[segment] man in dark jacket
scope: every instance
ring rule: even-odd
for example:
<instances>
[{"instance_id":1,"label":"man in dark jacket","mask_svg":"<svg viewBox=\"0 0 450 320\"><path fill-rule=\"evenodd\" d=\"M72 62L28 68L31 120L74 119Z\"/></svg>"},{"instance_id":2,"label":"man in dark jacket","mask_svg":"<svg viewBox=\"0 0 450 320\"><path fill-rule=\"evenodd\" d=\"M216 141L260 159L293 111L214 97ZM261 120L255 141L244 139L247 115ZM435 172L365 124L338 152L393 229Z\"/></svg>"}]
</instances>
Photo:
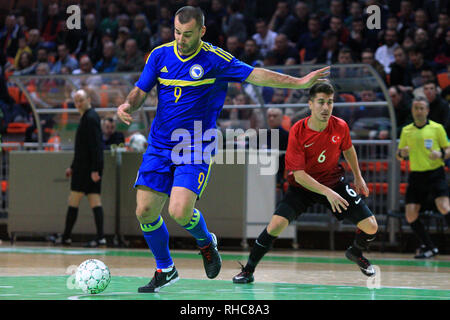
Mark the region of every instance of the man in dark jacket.
<instances>
[{"instance_id":1,"label":"man in dark jacket","mask_svg":"<svg viewBox=\"0 0 450 320\"><path fill-rule=\"evenodd\" d=\"M424 85L424 93L429 103L429 113L428 118L443 125L446 131L448 137L450 133L450 111L448 102L441 98L438 93L437 88L437 84L433 81L426 81Z\"/></svg>"},{"instance_id":2,"label":"man in dark jacket","mask_svg":"<svg viewBox=\"0 0 450 320\"><path fill-rule=\"evenodd\" d=\"M102 134L99 116L91 106L90 98L84 90L78 90L74 96L74 103L81 116L80 122L76 134L74 156L71 166L66 171L66 176L71 178L71 189L69 197L65 228L63 235L56 240L57 244L71 245L71 233L77 218L79 204L84 195L87 196L89 204L93 211L94 215L97 232L97 238L86 245L90 247L106 246L106 240L103 233L103 211L100 194L101 192L101 178L103 167L103 149Z\"/></svg>"}]
</instances>

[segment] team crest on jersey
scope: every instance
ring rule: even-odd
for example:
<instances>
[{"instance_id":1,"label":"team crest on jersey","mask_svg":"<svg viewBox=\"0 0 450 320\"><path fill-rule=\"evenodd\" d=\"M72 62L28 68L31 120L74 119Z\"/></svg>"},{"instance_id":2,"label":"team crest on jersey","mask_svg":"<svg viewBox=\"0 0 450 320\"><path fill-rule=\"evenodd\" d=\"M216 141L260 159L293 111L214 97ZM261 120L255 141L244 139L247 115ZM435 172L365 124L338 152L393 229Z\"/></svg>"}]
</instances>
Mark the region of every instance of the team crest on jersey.
<instances>
[{"instance_id":1,"label":"team crest on jersey","mask_svg":"<svg viewBox=\"0 0 450 320\"><path fill-rule=\"evenodd\" d=\"M333 144L334 143L335 144L339 142L340 140L340 136L332 136L331 140Z\"/></svg>"},{"instance_id":2,"label":"team crest on jersey","mask_svg":"<svg viewBox=\"0 0 450 320\"><path fill-rule=\"evenodd\" d=\"M204 72L204 71L201 65L197 64L195 64L190 68L189 73L192 78L196 80L200 79L203 76Z\"/></svg>"}]
</instances>

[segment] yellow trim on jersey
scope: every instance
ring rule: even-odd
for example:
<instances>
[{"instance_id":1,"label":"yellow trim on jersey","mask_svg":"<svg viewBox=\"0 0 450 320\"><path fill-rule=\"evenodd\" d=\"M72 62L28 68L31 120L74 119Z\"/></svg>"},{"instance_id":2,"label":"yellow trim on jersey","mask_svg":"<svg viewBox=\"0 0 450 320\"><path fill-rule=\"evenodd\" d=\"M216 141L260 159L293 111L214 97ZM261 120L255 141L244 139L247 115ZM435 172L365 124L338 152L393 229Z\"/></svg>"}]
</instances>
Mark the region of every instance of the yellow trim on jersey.
<instances>
[{"instance_id":1,"label":"yellow trim on jersey","mask_svg":"<svg viewBox=\"0 0 450 320\"><path fill-rule=\"evenodd\" d=\"M198 198L200 198L204 191L207 185L209 178L211 170L212 165L214 161L214 159L212 158L210 159L210 163L209 165L207 174L205 179L203 183L203 186L198 196Z\"/></svg>"},{"instance_id":2,"label":"yellow trim on jersey","mask_svg":"<svg viewBox=\"0 0 450 320\"><path fill-rule=\"evenodd\" d=\"M174 45L175 41L170 42L165 44L163 44L154 48L149 54L145 62L146 65L149 59L151 54L157 49L164 47L169 47Z\"/></svg>"},{"instance_id":3,"label":"yellow trim on jersey","mask_svg":"<svg viewBox=\"0 0 450 320\"><path fill-rule=\"evenodd\" d=\"M174 40L175 45L174 46L174 52L175 54L178 58L180 60L183 62L185 62L190 60L196 56L201 50L203 46L204 42L202 40L201 43L195 52L190 56L184 59L180 56L177 49L176 40Z\"/></svg>"},{"instance_id":4,"label":"yellow trim on jersey","mask_svg":"<svg viewBox=\"0 0 450 320\"><path fill-rule=\"evenodd\" d=\"M206 51L212 52L219 56L228 62L229 62L232 60L233 56L229 53L219 48L215 49L212 46L205 43L204 44L204 48L202 48Z\"/></svg>"},{"instance_id":5,"label":"yellow trim on jersey","mask_svg":"<svg viewBox=\"0 0 450 320\"><path fill-rule=\"evenodd\" d=\"M189 80L168 79L164 79L159 77L157 78L159 82L160 83L167 86L177 86L181 87L192 86L197 86L209 84L213 84L216 80L216 78L212 78L200 80L193 81Z\"/></svg>"}]
</instances>

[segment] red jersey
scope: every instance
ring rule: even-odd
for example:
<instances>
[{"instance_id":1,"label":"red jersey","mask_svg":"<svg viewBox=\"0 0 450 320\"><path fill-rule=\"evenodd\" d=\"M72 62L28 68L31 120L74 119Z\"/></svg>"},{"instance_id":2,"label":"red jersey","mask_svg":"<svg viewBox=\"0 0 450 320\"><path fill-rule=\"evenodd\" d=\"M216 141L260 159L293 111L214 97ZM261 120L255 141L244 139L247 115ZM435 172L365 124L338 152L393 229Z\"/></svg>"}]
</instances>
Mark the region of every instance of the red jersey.
<instances>
[{"instance_id":1,"label":"red jersey","mask_svg":"<svg viewBox=\"0 0 450 320\"><path fill-rule=\"evenodd\" d=\"M320 132L312 130L308 126L309 117L300 120L292 127L289 133L289 139L285 159L286 170L288 171L288 180L291 186L301 186L294 180L293 171L303 170L320 183L326 186L331 187L335 186L344 174L344 170L339 164L341 152L347 150L352 147L352 143L349 129L347 123L343 120L334 116L330 116L326 129Z\"/></svg>"}]
</instances>

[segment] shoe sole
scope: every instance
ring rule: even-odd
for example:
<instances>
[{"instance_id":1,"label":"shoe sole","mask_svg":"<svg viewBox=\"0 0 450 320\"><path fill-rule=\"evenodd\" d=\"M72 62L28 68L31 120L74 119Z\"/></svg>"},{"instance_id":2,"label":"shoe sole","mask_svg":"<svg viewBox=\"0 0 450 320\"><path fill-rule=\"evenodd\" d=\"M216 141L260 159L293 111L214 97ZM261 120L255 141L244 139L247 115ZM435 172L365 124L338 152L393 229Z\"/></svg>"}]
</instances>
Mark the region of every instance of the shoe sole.
<instances>
[{"instance_id":1,"label":"shoe sole","mask_svg":"<svg viewBox=\"0 0 450 320\"><path fill-rule=\"evenodd\" d=\"M177 282L180 278L181 277L178 277L173 279L167 283L159 287L155 288L152 291L148 290L139 288L138 291L140 293L157 293L161 290L160 289L171 285Z\"/></svg>"},{"instance_id":2,"label":"shoe sole","mask_svg":"<svg viewBox=\"0 0 450 320\"><path fill-rule=\"evenodd\" d=\"M233 277L233 283L238 284L246 284L254 282L254 278L248 279L249 280L241 279L234 279Z\"/></svg>"},{"instance_id":3,"label":"shoe sole","mask_svg":"<svg viewBox=\"0 0 450 320\"><path fill-rule=\"evenodd\" d=\"M376 275L375 270L373 270L373 273L370 273L366 271L366 269L361 268L358 263L357 260L354 259L352 254L347 251L346 251L345 255L347 259L348 259L356 264L360 269L363 274L368 277L372 277Z\"/></svg>"}]
</instances>

